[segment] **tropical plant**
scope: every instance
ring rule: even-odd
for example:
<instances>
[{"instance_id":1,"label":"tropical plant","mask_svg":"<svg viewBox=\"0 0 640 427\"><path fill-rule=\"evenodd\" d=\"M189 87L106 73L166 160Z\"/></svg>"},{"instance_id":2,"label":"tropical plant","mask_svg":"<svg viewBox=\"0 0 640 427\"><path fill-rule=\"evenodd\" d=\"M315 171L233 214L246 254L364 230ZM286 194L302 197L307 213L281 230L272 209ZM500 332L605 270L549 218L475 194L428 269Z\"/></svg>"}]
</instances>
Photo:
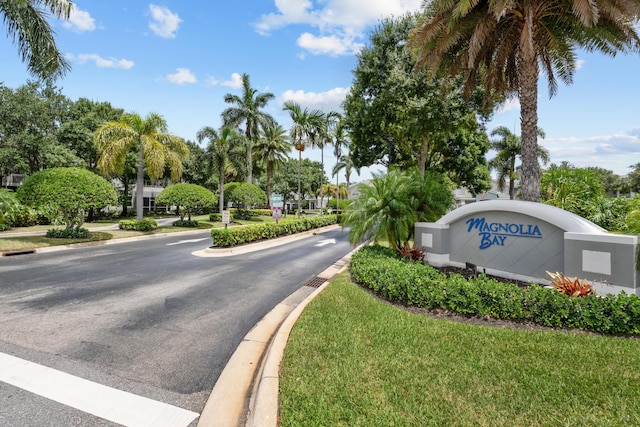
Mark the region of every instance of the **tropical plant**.
<instances>
[{"instance_id":1,"label":"tropical plant","mask_svg":"<svg viewBox=\"0 0 640 427\"><path fill-rule=\"evenodd\" d=\"M269 201L271 207L271 182L274 172L286 162L291 147L287 140L286 130L280 125L275 122L263 129L260 139L257 142L254 147L257 160L265 165L267 178L266 185L267 194Z\"/></svg>"},{"instance_id":2,"label":"tropical plant","mask_svg":"<svg viewBox=\"0 0 640 427\"><path fill-rule=\"evenodd\" d=\"M136 195L136 220L143 220L143 195L145 166L150 179L157 179L163 176L167 164L171 172L171 178L173 182L178 182L183 170L182 162L188 158L189 152L188 147L180 137L167 133L167 124L164 118L156 113L150 113L144 119L138 114L132 113L123 115L118 122L107 122L100 126L94 134L94 141L100 153L98 164L100 171L108 177L114 174L123 174L127 155L131 151L137 150L138 159L137 164Z\"/></svg>"},{"instance_id":3,"label":"tropical plant","mask_svg":"<svg viewBox=\"0 0 640 427\"><path fill-rule=\"evenodd\" d=\"M492 137L499 136L501 139L492 141L492 148L497 151L496 157L489 162L489 168L497 171L498 187L499 191L504 191L506 184L506 179L509 178L509 196L512 201L515 197L515 182L519 177L516 166L516 160L521 154L521 143L520 138L513 133L505 126L499 126L490 133ZM549 152L541 146L537 146L538 156L545 166L550 160ZM537 135L544 138L546 133L539 127Z\"/></svg>"},{"instance_id":4,"label":"tropical plant","mask_svg":"<svg viewBox=\"0 0 640 427\"><path fill-rule=\"evenodd\" d=\"M543 174L541 178L542 202L568 211L576 214L585 218L589 218L591 211L590 206L594 201L599 200L605 197L605 191L604 186L597 173L593 171L583 168L577 168L564 161L561 165L552 164Z\"/></svg>"},{"instance_id":5,"label":"tropical plant","mask_svg":"<svg viewBox=\"0 0 640 427\"><path fill-rule=\"evenodd\" d=\"M325 124L323 111L317 110L310 110L307 108L302 108L296 101L286 101L282 109L289 112L293 124L290 130L290 141L299 152L298 167L298 186L297 199L299 207L298 210L300 213L301 205L301 179L300 175L301 167L301 154L307 146L311 146L314 142L317 135L321 134L321 130Z\"/></svg>"},{"instance_id":6,"label":"tropical plant","mask_svg":"<svg viewBox=\"0 0 640 427\"><path fill-rule=\"evenodd\" d=\"M269 101L275 98L274 94L269 92L261 93L257 93L257 89L251 88L249 74L242 74L242 96L227 94L224 97L224 102L235 106L225 109L222 113L223 121L225 125L235 127L245 122L245 134L247 141L247 183L253 183L253 165L252 150L260 130L265 128L275 120L270 115L262 111Z\"/></svg>"},{"instance_id":7,"label":"tropical plant","mask_svg":"<svg viewBox=\"0 0 640 427\"><path fill-rule=\"evenodd\" d=\"M640 13L640 2L631 1L617 2L606 0L586 2L540 0L508 2L481 1L475 2L453 2L446 0L435 0L425 4L423 20L416 27L409 40L409 45L416 53L418 69L426 69L455 76L464 75L468 95L480 80L485 88L485 103L490 104L500 95L506 98L518 96L521 108L522 168L521 191L525 201L540 201L540 172L537 157L537 139L538 123L537 106L540 67L547 76L551 97L557 92L556 74L564 83L571 83L577 64L575 50L579 48L614 55L619 51L635 51L640 45L640 38L635 27Z\"/></svg>"},{"instance_id":8,"label":"tropical plant","mask_svg":"<svg viewBox=\"0 0 640 427\"><path fill-rule=\"evenodd\" d=\"M427 172L423 179L416 168L408 172L391 169L385 174L374 174L370 185L362 185L360 189L360 195L350 203L344 225L351 225L349 236L350 242L355 245L365 239L371 239L376 242L383 238L389 242L389 246L395 250L403 247L407 247L414 234L414 222L419 221L432 221L444 214L454 201L450 185L441 174Z\"/></svg>"},{"instance_id":9,"label":"tropical plant","mask_svg":"<svg viewBox=\"0 0 640 427\"><path fill-rule=\"evenodd\" d=\"M67 229L79 230L84 221L84 212L91 208L100 208L117 204L117 195L111 183L94 173L82 168L52 168L41 171L29 176L18 189L17 196L21 203L48 212L48 217L53 218L61 214Z\"/></svg>"},{"instance_id":10,"label":"tropical plant","mask_svg":"<svg viewBox=\"0 0 640 427\"><path fill-rule=\"evenodd\" d=\"M162 190L156 198L156 204L162 204L172 206L176 206L179 208L180 220L183 221L186 214L187 220L191 222L191 215L194 210L212 207L215 203L215 199L213 193L209 190L201 186L195 184L179 183L167 187Z\"/></svg>"},{"instance_id":11,"label":"tropical plant","mask_svg":"<svg viewBox=\"0 0 640 427\"><path fill-rule=\"evenodd\" d=\"M207 126L199 130L197 134L198 141L208 140L207 154L211 168L217 177L219 196L219 211L221 214L224 209L224 202L225 198L224 191L224 187L227 174L234 163L239 163L238 148L243 146L245 142L242 137L233 127L225 126L218 131L211 127Z\"/></svg>"},{"instance_id":12,"label":"tropical plant","mask_svg":"<svg viewBox=\"0 0 640 427\"><path fill-rule=\"evenodd\" d=\"M29 73L43 80L64 75L70 68L65 56L58 49L55 42L55 33L46 20L48 12L58 19L68 19L74 6L73 2L66 0L1 0L0 5L0 14L6 27L8 35L12 37L23 62L26 62Z\"/></svg>"},{"instance_id":13,"label":"tropical plant","mask_svg":"<svg viewBox=\"0 0 640 427\"><path fill-rule=\"evenodd\" d=\"M568 277L563 273L559 272L554 273L547 271L547 273L551 278L551 285L560 292L571 297L584 297L590 295L595 295L595 292L590 284L580 280L576 277L572 279Z\"/></svg>"},{"instance_id":14,"label":"tropical plant","mask_svg":"<svg viewBox=\"0 0 640 427\"><path fill-rule=\"evenodd\" d=\"M341 154L336 165L334 167L332 173L336 176L336 180L340 170L344 169L345 173L345 176L347 192L346 198L349 199L349 194L350 180L351 174L354 169L359 176L361 168L355 166L351 157L348 153L346 154Z\"/></svg>"}]
</instances>

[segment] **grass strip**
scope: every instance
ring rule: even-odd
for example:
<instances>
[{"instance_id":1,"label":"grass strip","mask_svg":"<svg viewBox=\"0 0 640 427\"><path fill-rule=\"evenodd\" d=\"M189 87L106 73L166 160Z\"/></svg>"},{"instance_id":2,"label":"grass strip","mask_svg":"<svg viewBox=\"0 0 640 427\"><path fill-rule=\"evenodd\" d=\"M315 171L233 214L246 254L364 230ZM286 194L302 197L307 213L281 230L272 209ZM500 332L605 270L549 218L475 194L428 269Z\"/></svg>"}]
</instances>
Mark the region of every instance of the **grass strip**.
<instances>
[{"instance_id":1,"label":"grass strip","mask_svg":"<svg viewBox=\"0 0 640 427\"><path fill-rule=\"evenodd\" d=\"M351 282L347 272L334 280L305 310L292 331L281 368L280 397L281 426L552 426L565 425L606 426L640 425L640 372L637 367L637 356L640 352L640 340L574 333L495 328L434 319L411 313L376 299Z\"/></svg>"}]
</instances>

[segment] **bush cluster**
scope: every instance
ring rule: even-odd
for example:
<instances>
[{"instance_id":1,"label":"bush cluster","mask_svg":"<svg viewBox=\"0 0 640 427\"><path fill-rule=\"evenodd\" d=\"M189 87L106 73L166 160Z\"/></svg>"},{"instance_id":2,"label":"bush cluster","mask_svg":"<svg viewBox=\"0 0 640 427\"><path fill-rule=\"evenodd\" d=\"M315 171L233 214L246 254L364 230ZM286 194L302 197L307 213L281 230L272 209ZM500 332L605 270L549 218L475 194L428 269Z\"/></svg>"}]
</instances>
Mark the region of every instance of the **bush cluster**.
<instances>
[{"instance_id":1,"label":"bush cluster","mask_svg":"<svg viewBox=\"0 0 640 427\"><path fill-rule=\"evenodd\" d=\"M119 221L119 228L122 230L148 231L158 228L157 222L153 219L144 219L139 221L134 219L130 220L127 219Z\"/></svg>"},{"instance_id":2,"label":"bush cluster","mask_svg":"<svg viewBox=\"0 0 640 427\"><path fill-rule=\"evenodd\" d=\"M324 216L308 217L298 219L282 220L277 223L268 223L223 229L213 229L211 232L214 246L223 247L230 247L292 234L337 223L337 216L333 215L328 215Z\"/></svg>"},{"instance_id":3,"label":"bush cluster","mask_svg":"<svg viewBox=\"0 0 640 427\"><path fill-rule=\"evenodd\" d=\"M173 226L178 227L194 228L198 228L199 224L199 222L195 220L177 220L172 223Z\"/></svg>"},{"instance_id":4,"label":"bush cluster","mask_svg":"<svg viewBox=\"0 0 640 427\"><path fill-rule=\"evenodd\" d=\"M640 335L640 297L625 294L572 298L552 289L533 284L524 288L504 283L482 276L474 280L468 280L457 274L449 278L429 265L401 258L397 252L378 246L370 246L363 248L352 256L350 267L354 280L390 300L414 306L445 309L468 315L490 316L495 318L522 321L529 321L546 326L564 328L577 328L588 331L610 334Z\"/></svg>"},{"instance_id":5,"label":"bush cluster","mask_svg":"<svg viewBox=\"0 0 640 427\"><path fill-rule=\"evenodd\" d=\"M67 228L64 229L49 229L46 233L47 238L73 239L85 239L90 237L90 231L84 228L73 228L71 229Z\"/></svg>"}]
</instances>

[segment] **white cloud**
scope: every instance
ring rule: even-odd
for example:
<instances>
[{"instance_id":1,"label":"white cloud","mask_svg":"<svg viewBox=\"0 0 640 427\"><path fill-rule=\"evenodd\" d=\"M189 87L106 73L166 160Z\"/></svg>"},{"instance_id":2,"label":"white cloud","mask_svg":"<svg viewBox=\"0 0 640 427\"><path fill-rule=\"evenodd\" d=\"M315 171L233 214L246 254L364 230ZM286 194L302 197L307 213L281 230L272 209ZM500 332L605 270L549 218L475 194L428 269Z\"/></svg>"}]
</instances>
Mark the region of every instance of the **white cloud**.
<instances>
[{"instance_id":1,"label":"white cloud","mask_svg":"<svg viewBox=\"0 0 640 427\"><path fill-rule=\"evenodd\" d=\"M583 66L585 64L585 60L578 59L575 63L575 68L576 70L580 70Z\"/></svg>"},{"instance_id":2,"label":"white cloud","mask_svg":"<svg viewBox=\"0 0 640 427\"><path fill-rule=\"evenodd\" d=\"M423 0L327 0L313 2L309 0L275 0L275 6L279 12L262 15L254 25L255 30L263 36L277 29L294 24L300 24L309 25L318 29L318 34L304 33L298 40L298 45L316 54L344 55L353 53L361 48L362 44L355 41L364 38L364 29L383 18L402 15L406 13L420 10Z\"/></svg>"},{"instance_id":3,"label":"white cloud","mask_svg":"<svg viewBox=\"0 0 640 427\"><path fill-rule=\"evenodd\" d=\"M213 76L207 76L206 80L205 81L205 85L210 87L215 86L217 86L220 82L218 79Z\"/></svg>"},{"instance_id":4,"label":"white cloud","mask_svg":"<svg viewBox=\"0 0 640 427\"><path fill-rule=\"evenodd\" d=\"M513 110L519 110L520 108L520 103L518 98L514 97L507 100L496 110L496 113L499 114L507 112Z\"/></svg>"},{"instance_id":5,"label":"white cloud","mask_svg":"<svg viewBox=\"0 0 640 427\"><path fill-rule=\"evenodd\" d=\"M231 80L225 81L221 83L224 86L230 87L236 89L242 87L242 76L238 73L233 73L231 77Z\"/></svg>"},{"instance_id":6,"label":"white cloud","mask_svg":"<svg viewBox=\"0 0 640 427\"><path fill-rule=\"evenodd\" d=\"M334 56L339 55L343 55L356 53L363 47L363 43L356 43L352 37L346 38L341 38L335 35L331 36L318 37L308 33L304 33L297 39L298 46L316 55L326 54Z\"/></svg>"},{"instance_id":7,"label":"white cloud","mask_svg":"<svg viewBox=\"0 0 640 427\"><path fill-rule=\"evenodd\" d=\"M165 38L175 38L179 26L182 21L177 14L173 13L167 8L151 4L149 8L152 20L149 24L149 26L154 33L160 37Z\"/></svg>"},{"instance_id":8,"label":"white cloud","mask_svg":"<svg viewBox=\"0 0 640 427\"><path fill-rule=\"evenodd\" d=\"M287 90L281 95L279 100L282 105L287 101L295 101L303 107L314 109L319 109L326 112L331 111L341 111L341 105L345 99L350 90L349 88L335 88L328 91L319 93L311 92L306 92L302 90L292 91L294 90Z\"/></svg>"},{"instance_id":9,"label":"white cloud","mask_svg":"<svg viewBox=\"0 0 640 427\"><path fill-rule=\"evenodd\" d=\"M195 75L187 68L177 68L176 73L167 75L164 79L171 83L179 85L196 83L197 79Z\"/></svg>"},{"instance_id":10,"label":"white cloud","mask_svg":"<svg viewBox=\"0 0 640 427\"><path fill-rule=\"evenodd\" d=\"M83 64L90 62L94 62L95 65L100 68L112 68L129 69L134 66L134 62L123 58L122 59L110 58L106 59L96 54L79 54L77 58L78 63ZM67 56L71 59L73 59L72 55Z\"/></svg>"},{"instance_id":11,"label":"white cloud","mask_svg":"<svg viewBox=\"0 0 640 427\"><path fill-rule=\"evenodd\" d=\"M96 29L95 21L90 15L87 11L83 11L74 6L72 9L68 20L62 22L63 27L76 32L92 31Z\"/></svg>"}]
</instances>

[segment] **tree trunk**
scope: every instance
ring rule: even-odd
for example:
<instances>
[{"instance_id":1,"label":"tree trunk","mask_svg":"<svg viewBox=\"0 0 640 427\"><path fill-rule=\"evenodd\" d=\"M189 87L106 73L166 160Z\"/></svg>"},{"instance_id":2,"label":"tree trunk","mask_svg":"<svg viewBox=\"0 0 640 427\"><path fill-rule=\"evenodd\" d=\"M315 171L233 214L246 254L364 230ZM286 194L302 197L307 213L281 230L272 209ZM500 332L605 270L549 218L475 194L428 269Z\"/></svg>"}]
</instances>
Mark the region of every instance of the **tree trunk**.
<instances>
[{"instance_id":1,"label":"tree trunk","mask_svg":"<svg viewBox=\"0 0 640 427\"><path fill-rule=\"evenodd\" d=\"M525 22L520 41L519 54L520 65L519 70L520 79L519 96L521 107L521 151L522 165L521 188L522 196L525 201L540 202L540 173L537 155L537 131L538 127L537 120L537 94L538 77L539 73L534 38L535 31L533 19L534 10L528 7L525 11Z\"/></svg>"},{"instance_id":2,"label":"tree trunk","mask_svg":"<svg viewBox=\"0 0 640 427\"><path fill-rule=\"evenodd\" d=\"M301 200L301 152L303 152L299 150L298 174L298 207L297 211L298 213L297 218L301 213L301 209L302 205Z\"/></svg>"},{"instance_id":3,"label":"tree trunk","mask_svg":"<svg viewBox=\"0 0 640 427\"><path fill-rule=\"evenodd\" d=\"M144 154L142 145L142 141L140 144L138 158L138 167L136 185L136 220L143 220L143 209L144 173Z\"/></svg>"},{"instance_id":4,"label":"tree trunk","mask_svg":"<svg viewBox=\"0 0 640 427\"><path fill-rule=\"evenodd\" d=\"M268 205L270 209L272 208L271 191L271 169L267 163L267 189Z\"/></svg>"},{"instance_id":5,"label":"tree trunk","mask_svg":"<svg viewBox=\"0 0 640 427\"><path fill-rule=\"evenodd\" d=\"M511 161L510 169L509 184L509 194L510 200L514 200L515 198L515 181L514 177L515 173L515 156L513 156L510 161Z\"/></svg>"},{"instance_id":6,"label":"tree trunk","mask_svg":"<svg viewBox=\"0 0 640 427\"><path fill-rule=\"evenodd\" d=\"M250 125L250 121L247 119L247 125L245 134L247 139L247 173L248 171L247 180L248 183L253 183L252 170L252 138Z\"/></svg>"},{"instance_id":7,"label":"tree trunk","mask_svg":"<svg viewBox=\"0 0 640 427\"><path fill-rule=\"evenodd\" d=\"M428 157L429 143L429 139L426 137L424 137L420 153L419 152L418 165L419 172L421 177L424 178L425 173L426 169L426 162Z\"/></svg>"},{"instance_id":8,"label":"tree trunk","mask_svg":"<svg viewBox=\"0 0 640 427\"><path fill-rule=\"evenodd\" d=\"M219 211L221 215L224 209L224 171L223 169L220 173L219 186L219 194L220 192L219 199Z\"/></svg>"}]
</instances>

